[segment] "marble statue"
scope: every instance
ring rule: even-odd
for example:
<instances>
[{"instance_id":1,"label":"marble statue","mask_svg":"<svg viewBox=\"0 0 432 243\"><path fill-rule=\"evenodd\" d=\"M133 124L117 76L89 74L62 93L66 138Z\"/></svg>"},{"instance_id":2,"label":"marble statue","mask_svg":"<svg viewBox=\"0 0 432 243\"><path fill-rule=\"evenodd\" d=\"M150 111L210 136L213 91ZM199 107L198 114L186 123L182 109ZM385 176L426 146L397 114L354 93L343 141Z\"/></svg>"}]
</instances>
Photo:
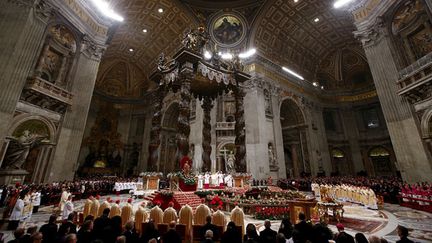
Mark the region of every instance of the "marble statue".
<instances>
[{"instance_id":1,"label":"marble statue","mask_svg":"<svg viewBox=\"0 0 432 243\"><path fill-rule=\"evenodd\" d=\"M21 169L27 158L32 148L39 146L43 141L47 137L36 134L31 134L29 130L24 130L23 134L19 138L11 137L10 136L10 140L7 152L5 156L4 167L10 169Z\"/></svg>"},{"instance_id":2,"label":"marble statue","mask_svg":"<svg viewBox=\"0 0 432 243\"><path fill-rule=\"evenodd\" d=\"M226 167L227 167L226 169L227 173L229 173L233 172L235 167L234 168L235 164L235 156L233 152L231 150L231 152L228 156Z\"/></svg>"}]
</instances>

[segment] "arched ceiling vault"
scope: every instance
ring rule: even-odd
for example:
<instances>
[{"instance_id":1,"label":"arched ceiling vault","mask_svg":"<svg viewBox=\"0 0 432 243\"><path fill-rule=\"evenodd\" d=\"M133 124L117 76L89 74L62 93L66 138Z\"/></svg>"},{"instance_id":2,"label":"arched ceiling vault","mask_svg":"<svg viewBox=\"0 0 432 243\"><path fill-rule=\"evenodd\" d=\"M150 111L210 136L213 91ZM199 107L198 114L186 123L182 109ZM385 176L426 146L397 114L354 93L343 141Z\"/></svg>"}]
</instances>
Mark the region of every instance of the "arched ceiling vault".
<instances>
[{"instance_id":1,"label":"arched ceiling vault","mask_svg":"<svg viewBox=\"0 0 432 243\"><path fill-rule=\"evenodd\" d=\"M144 1L136 0L111 0L110 3L113 9L125 18L124 22L118 24L109 46L104 54L104 58L113 58L122 57L127 59L141 67L148 77L150 71L156 66L157 57L162 53L170 54L176 50L180 45L183 34L186 29L197 26L196 18L188 12L182 4L177 0L148 0ZM163 9L163 13L158 12L159 7ZM146 29L147 33L142 32ZM132 47L133 51L129 51Z\"/></svg>"},{"instance_id":2,"label":"arched ceiling vault","mask_svg":"<svg viewBox=\"0 0 432 243\"><path fill-rule=\"evenodd\" d=\"M297 3L291 0L268 0L266 4L255 22L253 38L250 42L254 44L262 55L277 64L290 67L302 75L310 80L314 80L318 65L322 59L330 53L341 48L354 45L360 45L353 35L354 28L352 18L348 11L333 8L333 0L299 0ZM318 22L313 21L317 18L319 18Z\"/></svg>"},{"instance_id":3,"label":"arched ceiling vault","mask_svg":"<svg viewBox=\"0 0 432 243\"><path fill-rule=\"evenodd\" d=\"M276 64L289 67L311 81L316 81L320 63L337 50L360 45L353 36L354 27L352 19L348 11L335 9L332 6L334 0L300 0L296 3L292 0L223 0L219 1L201 0L108 0L114 10L125 18L124 22L120 23L116 26L100 67L101 72L109 68L103 65L110 65L120 59L135 67L139 68L145 78L140 82L149 82L147 78L156 67L156 61L161 52L170 55L181 45L181 39L185 30L195 27L209 19L212 15L222 11L230 11L234 10L244 15L250 27L248 35L248 45L257 47L258 53ZM163 9L163 13L158 12L159 7ZM319 18L319 22L314 22L314 18ZM143 29L147 29L147 33L143 33Z\"/></svg>"}]
</instances>

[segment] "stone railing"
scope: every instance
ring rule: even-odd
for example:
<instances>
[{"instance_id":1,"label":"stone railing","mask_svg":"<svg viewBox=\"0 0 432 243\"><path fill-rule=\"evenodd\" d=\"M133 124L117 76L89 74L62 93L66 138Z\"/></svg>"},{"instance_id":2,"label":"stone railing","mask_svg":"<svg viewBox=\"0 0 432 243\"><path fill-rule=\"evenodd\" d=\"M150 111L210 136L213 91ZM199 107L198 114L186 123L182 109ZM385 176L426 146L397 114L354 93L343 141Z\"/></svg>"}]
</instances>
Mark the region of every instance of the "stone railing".
<instances>
[{"instance_id":1,"label":"stone railing","mask_svg":"<svg viewBox=\"0 0 432 243\"><path fill-rule=\"evenodd\" d=\"M413 102L417 102L426 98L430 91L432 84L432 53L430 53L423 57L411 65L400 71L399 74L401 78L397 82L399 89L398 94L406 97Z\"/></svg>"},{"instance_id":2,"label":"stone railing","mask_svg":"<svg viewBox=\"0 0 432 243\"><path fill-rule=\"evenodd\" d=\"M28 80L26 85L25 88L26 89L32 90L49 97L57 100L68 105L71 105L73 96L70 92L63 89L59 87L52 83L46 81L38 77L34 78L32 78Z\"/></svg>"},{"instance_id":3,"label":"stone railing","mask_svg":"<svg viewBox=\"0 0 432 243\"><path fill-rule=\"evenodd\" d=\"M216 125L216 130L234 130L235 126L235 122L217 122Z\"/></svg>"}]
</instances>

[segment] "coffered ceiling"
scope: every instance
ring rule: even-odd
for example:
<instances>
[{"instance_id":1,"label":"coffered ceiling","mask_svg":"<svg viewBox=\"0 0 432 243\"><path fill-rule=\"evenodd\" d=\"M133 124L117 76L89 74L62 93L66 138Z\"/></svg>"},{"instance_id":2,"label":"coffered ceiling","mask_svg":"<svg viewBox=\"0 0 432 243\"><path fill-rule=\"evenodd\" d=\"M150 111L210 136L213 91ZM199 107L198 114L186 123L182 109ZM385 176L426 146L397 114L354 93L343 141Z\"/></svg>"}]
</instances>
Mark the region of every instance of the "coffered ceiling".
<instances>
[{"instance_id":1,"label":"coffered ceiling","mask_svg":"<svg viewBox=\"0 0 432 243\"><path fill-rule=\"evenodd\" d=\"M258 50L258 54L281 66L287 66L299 73L311 81L315 81L318 68L323 59L334 51L348 46L359 45L352 35L354 28L349 12L342 10L337 10L332 7L333 0L300 0L296 2L292 0L223 0L217 1L201 0L111 0L110 3L113 9L126 19L113 28L113 35L109 46L104 55L100 70L108 70L102 65L113 64L114 60L121 59L140 69L144 76L136 75L143 80L130 81L131 83L142 82L149 82L147 78L156 66L156 61L160 53L171 54L180 46L182 36L185 30L203 23L208 24L213 15L218 13L234 11L241 14L247 22L247 36L242 48L254 47ZM99 73L98 78L98 83L103 83L108 77L103 73ZM123 93L130 93L126 89ZM316 17L320 20L315 22ZM103 88L103 85L97 86ZM159 9L163 10L162 14Z\"/></svg>"}]
</instances>

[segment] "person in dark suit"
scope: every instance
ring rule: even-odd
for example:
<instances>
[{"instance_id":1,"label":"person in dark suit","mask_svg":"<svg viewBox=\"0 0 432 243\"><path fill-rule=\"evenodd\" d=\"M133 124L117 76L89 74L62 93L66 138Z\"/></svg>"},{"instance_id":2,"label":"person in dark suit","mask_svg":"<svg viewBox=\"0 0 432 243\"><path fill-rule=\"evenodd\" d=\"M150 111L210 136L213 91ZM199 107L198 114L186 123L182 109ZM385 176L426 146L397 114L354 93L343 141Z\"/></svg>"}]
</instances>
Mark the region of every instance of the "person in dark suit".
<instances>
[{"instance_id":1,"label":"person in dark suit","mask_svg":"<svg viewBox=\"0 0 432 243\"><path fill-rule=\"evenodd\" d=\"M206 234L207 230L211 230L212 232L213 237L212 238L213 240L217 240L214 237L219 234L217 226L211 223L212 219L212 218L209 214L206 218L206 224L203 225L201 229L201 234L204 239Z\"/></svg>"},{"instance_id":2,"label":"person in dark suit","mask_svg":"<svg viewBox=\"0 0 432 243\"><path fill-rule=\"evenodd\" d=\"M300 222L295 225L294 227L299 233L299 242L305 242L306 240L310 240L310 234L312 231L312 225L307 222L306 223L306 218L304 213L302 212L299 213L299 218Z\"/></svg>"},{"instance_id":3,"label":"person in dark suit","mask_svg":"<svg viewBox=\"0 0 432 243\"><path fill-rule=\"evenodd\" d=\"M138 234L134 231L134 222L132 221L128 221L125 226L125 232L122 234L125 236L126 240L127 243L137 243L139 238Z\"/></svg>"},{"instance_id":4,"label":"person in dark suit","mask_svg":"<svg viewBox=\"0 0 432 243\"><path fill-rule=\"evenodd\" d=\"M160 238L160 234L159 232L156 228L153 220L151 218L148 223L147 226L144 230L143 228L143 233L141 236L140 242L147 242L151 240L152 239L156 239L158 243Z\"/></svg>"},{"instance_id":5,"label":"person in dark suit","mask_svg":"<svg viewBox=\"0 0 432 243\"><path fill-rule=\"evenodd\" d=\"M243 238L243 242L248 243L259 243L259 236L256 229L255 225L251 223L249 223L246 227L246 233Z\"/></svg>"},{"instance_id":6,"label":"person in dark suit","mask_svg":"<svg viewBox=\"0 0 432 243\"><path fill-rule=\"evenodd\" d=\"M204 236L204 240L200 243L213 243L216 241L213 241L213 232L211 230L207 230Z\"/></svg>"},{"instance_id":7,"label":"person in dark suit","mask_svg":"<svg viewBox=\"0 0 432 243\"><path fill-rule=\"evenodd\" d=\"M162 239L162 243L182 243L181 236L177 233L176 228L176 222L174 221L169 222L168 231L163 235Z\"/></svg>"},{"instance_id":8,"label":"person in dark suit","mask_svg":"<svg viewBox=\"0 0 432 243\"><path fill-rule=\"evenodd\" d=\"M407 228L402 226L398 226L397 231L398 235L400 238L401 239L395 242L398 243L413 243L413 241L409 239L408 238L409 233Z\"/></svg>"},{"instance_id":9,"label":"person in dark suit","mask_svg":"<svg viewBox=\"0 0 432 243\"><path fill-rule=\"evenodd\" d=\"M354 237L344 231L344 227L343 224L339 223L336 225L338 232L334 238L336 242L337 243L355 243L354 238Z\"/></svg>"},{"instance_id":10,"label":"person in dark suit","mask_svg":"<svg viewBox=\"0 0 432 243\"><path fill-rule=\"evenodd\" d=\"M74 222L76 215L76 213L74 212L69 214L67 220L60 225L60 228L67 227L65 228L69 228L69 233L73 233L76 234L77 232L77 227Z\"/></svg>"},{"instance_id":11,"label":"person in dark suit","mask_svg":"<svg viewBox=\"0 0 432 243\"><path fill-rule=\"evenodd\" d=\"M109 217L110 210L109 208L105 208L102 213L102 215L94 220L93 232L96 239L103 239L103 237L104 229L109 227L111 223L111 219Z\"/></svg>"},{"instance_id":12,"label":"person in dark suit","mask_svg":"<svg viewBox=\"0 0 432 243\"><path fill-rule=\"evenodd\" d=\"M85 221L80 229L77 234L78 243L88 243L92 242L94 238L93 229L93 221L89 220L88 220L86 221Z\"/></svg>"},{"instance_id":13,"label":"person in dark suit","mask_svg":"<svg viewBox=\"0 0 432 243\"><path fill-rule=\"evenodd\" d=\"M48 243L53 242L55 241L58 229L58 227L56 223L56 219L57 219L56 215L51 215L47 224L42 225L39 231L40 232L42 233L43 237L43 243Z\"/></svg>"},{"instance_id":14,"label":"person in dark suit","mask_svg":"<svg viewBox=\"0 0 432 243\"><path fill-rule=\"evenodd\" d=\"M272 243L276 242L276 240L277 232L271 229L271 224L270 220L265 220L264 224L265 228L264 230L260 232L260 238L259 236L260 242L265 243Z\"/></svg>"},{"instance_id":15,"label":"person in dark suit","mask_svg":"<svg viewBox=\"0 0 432 243\"><path fill-rule=\"evenodd\" d=\"M221 243L227 243L238 242L242 242L242 238L241 233L240 231L239 233L234 222L232 222L232 221L228 223L226 231L223 234L221 241Z\"/></svg>"}]
</instances>

